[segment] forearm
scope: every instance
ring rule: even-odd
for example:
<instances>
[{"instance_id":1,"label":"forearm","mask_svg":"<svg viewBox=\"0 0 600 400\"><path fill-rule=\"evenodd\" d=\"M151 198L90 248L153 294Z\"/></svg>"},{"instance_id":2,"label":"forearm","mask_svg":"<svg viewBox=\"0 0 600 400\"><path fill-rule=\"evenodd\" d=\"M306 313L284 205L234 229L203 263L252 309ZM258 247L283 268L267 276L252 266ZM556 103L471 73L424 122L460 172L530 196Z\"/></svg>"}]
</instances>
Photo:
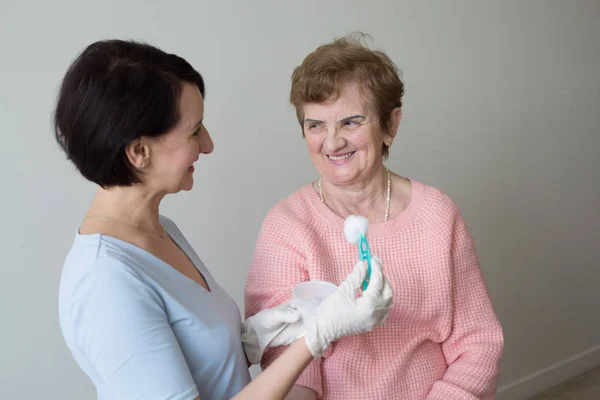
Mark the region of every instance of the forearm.
<instances>
[{"instance_id":1,"label":"forearm","mask_svg":"<svg viewBox=\"0 0 600 400\"><path fill-rule=\"evenodd\" d=\"M319 391L322 387L321 378L321 364L322 358L313 358L309 365L305 368L301 374L297 379L293 387L285 399L288 400L316 400L319 396ZM268 349L262 361L262 369L265 370L286 351L283 347Z\"/></svg>"},{"instance_id":2,"label":"forearm","mask_svg":"<svg viewBox=\"0 0 600 400\"><path fill-rule=\"evenodd\" d=\"M471 399L484 400L492 399L496 390L497 380L499 374L500 362L503 346L503 336L499 324L490 326L487 330L475 333L470 337L462 338L460 350L456 349L451 350L452 355L448 360L448 368L442 379L435 382L427 400L452 400L456 399L465 400Z\"/></svg>"},{"instance_id":3,"label":"forearm","mask_svg":"<svg viewBox=\"0 0 600 400\"><path fill-rule=\"evenodd\" d=\"M443 377L434 384L427 400L467 400L471 399L484 400L492 399L496 389L499 372L499 367L502 348L502 343L489 343L489 346L477 349L472 346L460 354L458 358L448 364L448 367Z\"/></svg>"},{"instance_id":4,"label":"forearm","mask_svg":"<svg viewBox=\"0 0 600 400\"><path fill-rule=\"evenodd\" d=\"M266 369L237 395L234 398L234 400L247 400L260 398L266 400L283 400L290 391L296 381L303 371L313 359L313 357L307 346L304 338L300 338L293 343L289 348Z\"/></svg>"},{"instance_id":5,"label":"forearm","mask_svg":"<svg viewBox=\"0 0 600 400\"><path fill-rule=\"evenodd\" d=\"M496 388L500 362L504 343L503 331L493 308L489 292L479 265L473 240L459 210L455 206L454 215L451 254L453 281L453 306L452 333L442 346L448 368L442 379L435 383L427 400L437 399L452 400L458 399L465 400L473 399L484 400L492 399Z\"/></svg>"},{"instance_id":6,"label":"forearm","mask_svg":"<svg viewBox=\"0 0 600 400\"><path fill-rule=\"evenodd\" d=\"M285 399L288 400L317 400L317 395L315 391L306 387L300 386L294 386L290 392Z\"/></svg>"},{"instance_id":7,"label":"forearm","mask_svg":"<svg viewBox=\"0 0 600 400\"><path fill-rule=\"evenodd\" d=\"M461 387L450 381L442 379L442 380L435 382L431 390L426 399L427 400L492 400L495 392L495 383L493 386L494 390L484 390L483 393L478 393L481 391Z\"/></svg>"}]
</instances>

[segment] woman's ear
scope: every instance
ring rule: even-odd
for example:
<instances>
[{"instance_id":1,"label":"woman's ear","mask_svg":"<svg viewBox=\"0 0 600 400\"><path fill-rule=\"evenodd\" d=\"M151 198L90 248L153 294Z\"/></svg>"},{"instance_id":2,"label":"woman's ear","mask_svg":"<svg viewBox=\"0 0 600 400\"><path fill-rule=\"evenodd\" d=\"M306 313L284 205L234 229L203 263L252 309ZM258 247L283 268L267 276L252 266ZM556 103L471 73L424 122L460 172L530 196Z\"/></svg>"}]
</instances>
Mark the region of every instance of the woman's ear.
<instances>
[{"instance_id":1,"label":"woman's ear","mask_svg":"<svg viewBox=\"0 0 600 400\"><path fill-rule=\"evenodd\" d=\"M127 156L129 161L135 168L139 169L143 169L149 165L150 155L150 148L141 137L133 141L126 147L125 152Z\"/></svg>"},{"instance_id":2,"label":"woman's ear","mask_svg":"<svg viewBox=\"0 0 600 400\"><path fill-rule=\"evenodd\" d=\"M391 145L396 134L402 118L402 113L400 108L396 106L392 111L390 115L389 125L389 130L386 134L384 140L385 145L389 148Z\"/></svg>"}]
</instances>

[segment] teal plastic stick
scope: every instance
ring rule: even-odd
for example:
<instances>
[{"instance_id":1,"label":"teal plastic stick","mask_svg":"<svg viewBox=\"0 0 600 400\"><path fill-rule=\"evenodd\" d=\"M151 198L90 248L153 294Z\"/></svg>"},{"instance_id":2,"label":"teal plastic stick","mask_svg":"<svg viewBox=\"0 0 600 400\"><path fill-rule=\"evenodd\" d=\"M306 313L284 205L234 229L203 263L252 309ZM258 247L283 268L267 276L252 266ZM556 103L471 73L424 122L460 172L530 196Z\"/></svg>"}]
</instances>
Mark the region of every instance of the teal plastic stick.
<instances>
[{"instance_id":1,"label":"teal plastic stick","mask_svg":"<svg viewBox=\"0 0 600 400\"><path fill-rule=\"evenodd\" d=\"M367 261L368 268L366 277L363 283L362 287L363 291L367 289L370 280L371 272L371 254L370 250L369 245L365 237L361 234L359 242L359 256L362 261Z\"/></svg>"}]
</instances>

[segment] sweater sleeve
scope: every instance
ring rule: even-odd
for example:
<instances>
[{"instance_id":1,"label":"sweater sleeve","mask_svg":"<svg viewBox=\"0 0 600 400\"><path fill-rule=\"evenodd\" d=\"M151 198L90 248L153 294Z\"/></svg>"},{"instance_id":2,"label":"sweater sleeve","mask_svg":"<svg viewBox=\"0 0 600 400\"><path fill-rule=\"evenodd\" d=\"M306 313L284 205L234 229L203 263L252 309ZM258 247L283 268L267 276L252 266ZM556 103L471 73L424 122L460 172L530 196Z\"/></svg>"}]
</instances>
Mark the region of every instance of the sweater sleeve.
<instances>
[{"instance_id":1,"label":"sweater sleeve","mask_svg":"<svg viewBox=\"0 0 600 400\"><path fill-rule=\"evenodd\" d=\"M293 222L281 212L271 212L265 219L261 228L252 260L244 293L245 301L245 319L264 309L273 307L292 298L292 289L297 283L309 280L309 275L306 269L306 259L299 245L302 229L297 223ZM321 360L315 358L296 381L296 385L304 386L315 391L319 399L322 395L322 388L320 366ZM284 351L284 347L266 349L260 366L265 369Z\"/></svg>"},{"instance_id":2,"label":"sweater sleeve","mask_svg":"<svg viewBox=\"0 0 600 400\"><path fill-rule=\"evenodd\" d=\"M451 251L453 289L452 332L442 346L448 368L442 380L435 382L427 398L429 400L459 400L493 399L496 389L499 366L504 341L502 329L493 309L489 295L478 261L471 235L458 209L454 205Z\"/></svg>"}]
</instances>

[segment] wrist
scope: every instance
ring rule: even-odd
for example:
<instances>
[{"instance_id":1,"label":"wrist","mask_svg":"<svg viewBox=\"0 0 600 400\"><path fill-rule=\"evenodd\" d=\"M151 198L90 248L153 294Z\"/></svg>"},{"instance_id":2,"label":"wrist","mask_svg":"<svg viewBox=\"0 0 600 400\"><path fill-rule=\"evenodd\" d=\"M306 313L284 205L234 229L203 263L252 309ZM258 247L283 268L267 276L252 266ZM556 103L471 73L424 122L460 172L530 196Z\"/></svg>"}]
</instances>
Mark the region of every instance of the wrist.
<instances>
[{"instance_id":1,"label":"wrist","mask_svg":"<svg viewBox=\"0 0 600 400\"><path fill-rule=\"evenodd\" d=\"M314 358L321 358L327 349L333 341L327 334L327 328L322 326L321 322L317 316L314 316L304 324L304 337L306 344Z\"/></svg>"}]
</instances>

